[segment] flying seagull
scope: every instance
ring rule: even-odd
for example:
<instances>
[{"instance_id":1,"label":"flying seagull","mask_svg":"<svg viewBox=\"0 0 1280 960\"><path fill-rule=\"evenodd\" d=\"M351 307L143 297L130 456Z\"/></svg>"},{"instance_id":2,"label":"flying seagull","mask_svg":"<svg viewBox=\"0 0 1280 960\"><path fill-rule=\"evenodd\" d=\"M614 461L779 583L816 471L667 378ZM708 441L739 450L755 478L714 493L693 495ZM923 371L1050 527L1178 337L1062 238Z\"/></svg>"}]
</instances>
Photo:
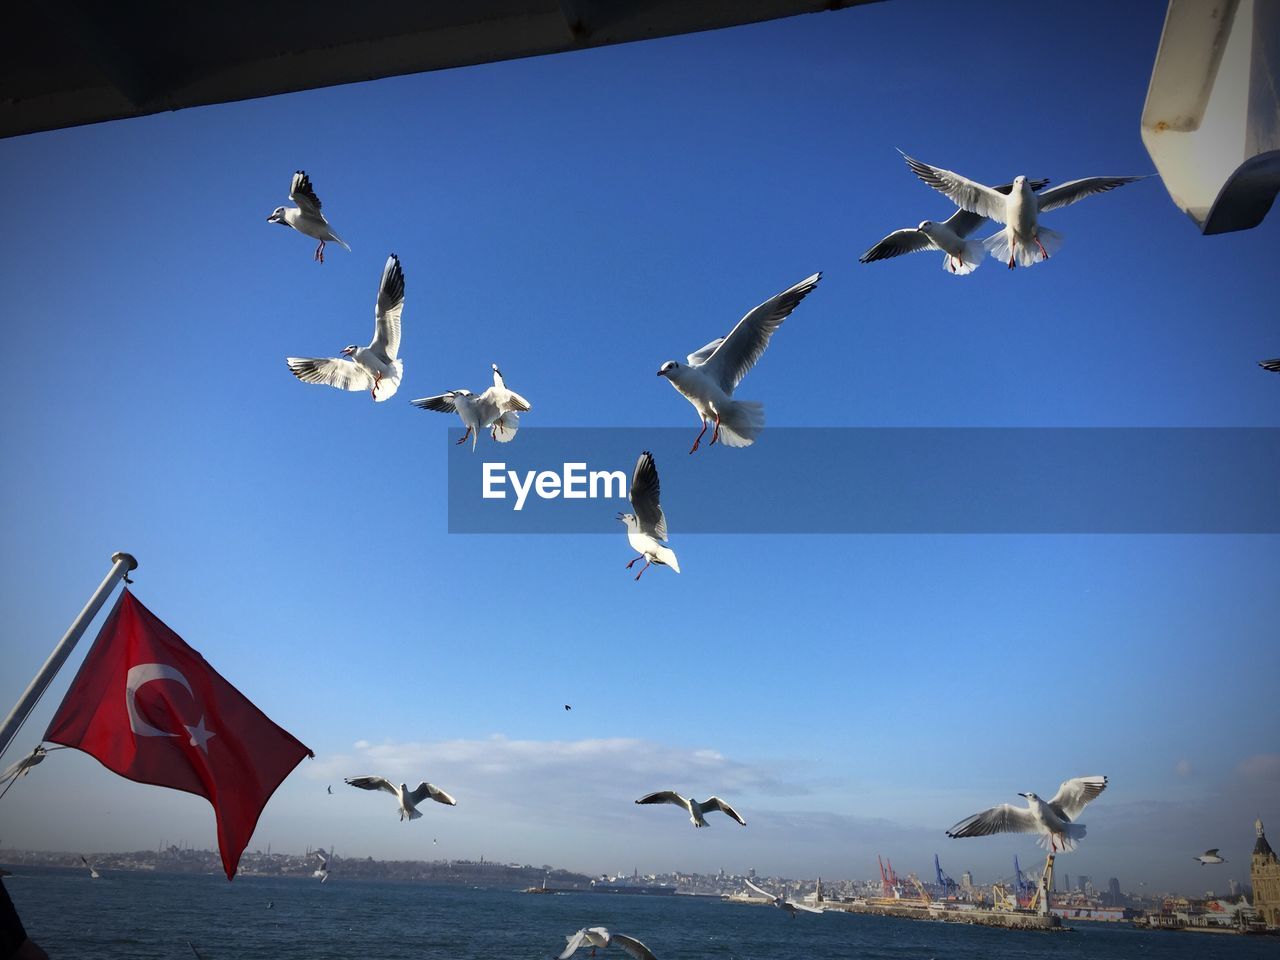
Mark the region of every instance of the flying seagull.
<instances>
[{"instance_id":1,"label":"flying seagull","mask_svg":"<svg viewBox=\"0 0 1280 960\"><path fill-rule=\"evenodd\" d=\"M582 928L574 934L567 937L565 950L558 956L557 960L567 960L579 949L588 945L592 947L592 956L594 956L597 948L604 949L615 943L635 960L657 960L643 943L631 937L621 934L612 934L604 927Z\"/></svg>"},{"instance_id":2,"label":"flying seagull","mask_svg":"<svg viewBox=\"0 0 1280 960\"><path fill-rule=\"evenodd\" d=\"M570 711L572 709L571 705L565 703L564 708L566 711Z\"/></svg>"},{"instance_id":3,"label":"flying seagull","mask_svg":"<svg viewBox=\"0 0 1280 960\"><path fill-rule=\"evenodd\" d=\"M734 390L763 354L774 332L821 279L821 273L816 273L749 311L726 336L712 341L687 357L687 365L671 360L662 364L656 375L662 376L695 407L702 421L702 429L689 453L697 451L710 419L716 424L710 444L722 438L729 447L744 447L753 443L764 426L763 403L731 399Z\"/></svg>"},{"instance_id":4,"label":"flying seagull","mask_svg":"<svg viewBox=\"0 0 1280 960\"><path fill-rule=\"evenodd\" d=\"M368 348L352 344L341 350L342 358L285 358L290 371L303 382L322 384L350 391L369 390L375 402L385 401L396 393L403 374L403 363L398 358L401 336L401 318L404 302L404 276L397 256L393 252L386 262L380 283L375 309L375 326L373 338Z\"/></svg>"},{"instance_id":5,"label":"flying seagull","mask_svg":"<svg viewBox=\"0 0 1280 960\"><path fill-rule=\"evenodd\" d=\"M43 762L49 751L41 745L37 745L32 752L16 761L0 773L0 783L5 783L10 780L27 775L33 767Z\"/></svg>"},{"instance_id":6,"label":"flying seagull","mask_svg":"<svg viewBox=\"0 0 1280 960\"><path fill-rule=\"evenodd\" d=\"M397 787L383 777L377 776L361 776L363 777L348 778L344 781L351 786L367 790L381 790L395 796L399 802L400 821L419 819L422 815L416 806L428 798L447 805L456 805L456 800L448 794L427 782L422 782L411 792L404 782Z\"/></svg>"},{"instance_id":7,"label":"flying seagull","mask_svg":"<svg viewBox=\"0 0 1280 960\"><path fill-rule=\"evenodd\" d=\"M1269 371L1280 373L1280 358L1258 361L1259 366Z\"/></svg>"},{"instance_id":8,"label":"flying seagull","mask_svg":"<svg viewBox=\"0 0 1280 960\"><path fill-rule=\"evenodd\" d=\"M611 935L606 927L593 927L591 928L582 928L575 933L566 937L566 946L556 960L567 960L579 949L585 946L589 946L593 949L591 955L594 956L597 948L606 949L611 941Z\"/></svg>"},{"instance_id":9,"label":"flying seagull","mask_svg":"<svg viewBox=\"0 0 1280 960\"><path fill-rule=\"evenodd\" d=\"M319 878L322 884L328 881L329 875L329 864L325 852L322 848L316 851L315 855L320 861L320 865L313 873L313 877Z\"/></svg>"},{"instance_id":10,"label":"flying seagull","mask_svg":"<svg viewBox=\"0 0 1280 960\"><path fill-rule=\"evenodd\" d=\"M327 791L329 795L333 794L332 786L328 785L327 787Z\"/></svg>"},{"instance_id":11,"label":"flying seagull","mask_svg":"<svg viewBox=\"0 0 1280 960\"><path fill-rule=\"evenodd\" d=\"M1115 177L1091 177L1068 182L1035 195L1026 176L1015 177L1008 195L955 173L917 161L903 153L904 160L923 182L947 196L960 208L992 219L1004 225L1003 230L983 242L987 250L1011 269L1017 264L1028 266L1047 258L1061 247L1062 238L1059 233L1039 225L1039 215L1083 199L1145 178L1141 176Z\"/></svg>"},{"instance_id":12,"label":"flying seagull","mask_svg":"<svg viewBox=\"0 0 1280 960\"><path fill-rule=\"evenodd\" d=\"M1208 849L1203 855L1192 858L1202 865L1219 864L1228 862L1225 859L1219 856L1219 848Z\"/></svg>"},{"instance_id":13,"label":"flying seagull","mask_svg":"<svg viewBox=\"0 0 1280 960\"><path fill-rule=\"evenodd\" d=\"M680 572L676 555L665 543L667 538L666 521L659 502L659 478L651 452L643 451L634 470L630 494L634 513L619 513L616 518L625 524L630 545L639 555L627 564L628 570L641 558L646 562L635 578L637 582L645 570L654 563L671 567L676 573Z\"/></svg>"},{"instance_id":14,"label":"flying seagull","mask_svg":"<svg viewBox=\"0 0 1280 960\"><path fill-rule=\"evenodd\" d=\"M1107 787L1107 777L1096 775L1075 778L1065 781L1051 800L1046 802L1033 792L1018 793L1029 801L1026 809L1005 803L966 818L945 832L952 838L983 836L1002 832L1035 833L1040 835L1037 841L1042 847L1053 852L1073 850L1086 833L1085 824L1074 822L1089 801L1097 797Z\"/></svg>"},{"instance_id":15,"label":"flying seagull","mask_svg":"<svg viewBox=\"0 0 1280 960\"><path fill-rule=\"evenodd\" d=\"M415 407L445 413L457 413L467 430L457 443L462 445L469 436L473 439L473 452L481 429L489 429L493 440L503 443L511 442L519 427L519 412L529 412L532 406L523 396L508 389L498 367L495 362L492 366L493 385L478 396L465 389L453 390L441 395L410 401Z\"/></svg>"},{"instance_id":16,"label":"flying seagull","mask_svg":"<svg viewBox=\"0 0 1280 960\"><path fill-rule=\"evenodd\" d=\"M788 912L791 918L794 919L798 910L808 912L821 914L825 912L822 908L812 907L771 893L754 884L747 878L746 883L753 891L770 900L772 905Z\"/></svg>"},{"instance_id":17,"label":"flying seagull","mask_svg":"<svg viewBox=\"0 0 1280 960\"><path fill-rule=\"evenodd\" d=\"M321 202L315 193L308 175L300 170L295 172L291 183L290 198L298 207L277 207L267 219L271 222L291 227L301 233L319 241L312 259L323 264L324 260L323 252L327 241L337 242L350 252L350 247L333 232L327 220L321 212Z\"/></svg>"},{"instance_id":18,"label":"flying seagull","mask_svg":"<svg viewBox=\"0 0 1280 960\"><path fill-rule=\"evenodd\" d=\"M860 263L869 263L919 251L936 250L944 252L943 270L957 276L967 275L977 269L985 257L986 251L982 241L965 239L987 221L986 217L960 208L944 222L922 221L917 228L904 228L895 231L877 243L859 258ZM1008 195L1014 186L1011 182L992 188L997 192ZM1050 181L1044 179L1029 181L1031 190L1039 190Z\"/></svg>"},{"instance_id":19,"label":"flying seagull","mask_svg":"<svg viewBox=\"0 0 1280 960\"><path fill-rule=\"evenodd\" d=\"M703 813L719 810L745 827L746 822L732 807L717 797L713 796L704 801L700 802L691 798L687 799L672 791L658 791L634 801L638 804L647 804L670 803L684 808L690 815L690 821L698 828L708 826Z\"/></svg>"}]
</instances>

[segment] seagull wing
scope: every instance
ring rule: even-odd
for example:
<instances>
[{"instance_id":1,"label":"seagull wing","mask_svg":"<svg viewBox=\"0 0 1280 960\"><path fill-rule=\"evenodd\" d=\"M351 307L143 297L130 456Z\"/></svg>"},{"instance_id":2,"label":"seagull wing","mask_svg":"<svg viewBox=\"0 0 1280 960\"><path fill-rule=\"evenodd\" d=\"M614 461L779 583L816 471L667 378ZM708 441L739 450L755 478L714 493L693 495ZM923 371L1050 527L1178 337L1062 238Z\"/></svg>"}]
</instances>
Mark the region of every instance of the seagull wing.
<instances>
[{"instance_id":1,"label":"seagull wing","mask_svg":"<svg viewBox=\"0 0 1280 960\"><path fill-rule=\"evenodd\" d=\"M821 272L815 274L769 299L746 314L714 351L702 366L703 372L717 381L725 393L731 393L764 352L774 332L821 279Z\"/></svg>"},{"instance_id":2,"label":"seagull wing","mask_svg":"<svg viewBox=\"0 0 1280 960\"><path fill-rule=\"evenodd\" d=\"M1039 826L1030 809L1017 807L1005 803L971 816L953 826L946 834L953 838L984 836L1004 832L1032 833L1039 832Z\"/></svg>"},{"instance_id":3,"label":"seagull wing","mask_svg":"<svg viewBox=\"0 0 1280 960\"><path fill-rule=\"evenodd\" d=\"M757 893L772 900L776 900L777 896L763 889L752 883L750 879L746 879L745 882L748 887Z\"/></svg>"},{"instance_id":4,"label":"seagull wing","mask_svg":"<svg viewBox=\"0 0 1280 960\"><path fill-rule=\"evenodd\" d=\"M1049 805L1059 815L1071 821L1076 820L1086 804L1097 797L1105 788L1108 782L1105 776L1097 775L1070 779L1063 783L1053 798L1049 801Z\"/></svg>"},{"instance_id":5,"label":"seagull wing","mask_svg":"<svg viewBox=\"0 0 1280 960\"><path fill-rule=\"evenodd\" d=\"M1131 177L1093 177L1071 181L1039 194L1039 212L1042 213L1072 204L1092 195L1109 191L1116 188L1145 178L1141 176Z\"/></svg>"},{"instance_id":6,"label":"seagull wing","mask_svg":"<svg viewBox=\"0 0 1280 960\"><path fill-rule=\"evenodd\" d=\"M595 945L602 948L607 948L612 940L610 932L606 927L600 926L595 927L587 928L587 938Z\"/></svg>"},{"instance_id":7,"label":"seagull wing","mask_svg":"<svg viewBox=\"0 0 1280 960\"><path fill-rule=\"evenodd\" d=\"M1258 365L1269 371L1280 373L1280 358L1276 358L1274 359L1258 361Z\"/></svg>"},{"instance_id":8,"label":"seagull wing","mask_svg":"<svg viewBox=\"0 0 1280 960\"><path fill-rule=\"evenodd\" d=\"M611 941L620 947L635 960L656 960L654 954L641 942L631 937L621 934L612 934Z\"/></svg>"},{"instance_id":9,"label":"seagull wing","mask_svg":"<svg viewBox=\"0 0 1280 960\"><path fill-rule=\"evenodd\" d=\"M364 776L352 778L346 778L345 782L352 786L367 790L380 790L398 796L397 788L384 778L379 776Z\"/></svg>"},{"instance_id":10,"label":"seagull wing","mask_svg":"<svg viewBox=\"0 0 1280 960\"><path fill-rule=\"evenodd\" d=\"M375 309L375 323L374 336L370 348L377 352L386 363L397 358L401 336L401 317L404 300L404 276L397 256L393 253L389 256L384 268Z\"/></svg>"},{"instance_id":11,"label":"seagull wing","mask_svg":"<svg viewBox=\"0 0 1280 960\"><path fill-rule=\"evenodd\" d=\"M652 455L649 451L643 451L639 458L634 471L631 485L630 498L641 531L660 541L667 541L667 532L665 517L660 505L660 487L658 474Z\"/></svg>"},{"instance_id":12,"label":"seagull wing","mask_svg":"<svg viewBox=\"0 0 1280 960\"><path fill-rule=\"evenodd\" d=\"M457 413L454 401L456 394L451 391L446 394L418 399L411 401L411 405L422 409L445 413Z\"/></svg>"},{"instance_id":13,"label":"seagull wing","mask_svg":"<svg viewBox=\"0 0 1280 960\"><path fill-rule=\"evenodd\" d=\"M688 365L692 367L701 365L714 354L715 351L724 340L724 337L719 337L687 356Z\"/></svg>"},{"instance_id":14,"label":"seagull wing","mask_svg":"<svg viewBox=\"0 0 1280 960\"><path fill-rule=\"evenodd\" d=\"M791 908L812 913L820 914L825 912L823 908L814 907L798 902L791 900L786 900L785 903Z\"/></svg>"},{"instance_id":15,"label":"seagull wing","mask_svg":"<svg viewBox=\"0 0 1280 960\"><path fill-rule=\"evenodd\" d=\"M931 239L923 232L915 228L903 228L893 232L870 248L859 258L859 262L866 263L892 258L905 254L927 250L933 247ZM959 211L945 223L959 234L953 223L959 217L977 217L976 223L969 228L970 232L987 218L964 211Z\"/></svg>"},{"instance_id":16,"label":"seagull wing","mask_svg":"<svg viewBox=\"0 0 1280 960\"><path fill-rule=\"evenodd\" d=\"M1214 857L1218 856L1219 852L1219 848L1214 848L1206 851L1202 856L1209 857Z\"/></svg>"},{"instance_id":17,"label":"seagull wing","mask_svg":"<svg viewBox=\"0 0 1280 960\"><path fill-rule=\"evenodd\" d=\"M945 195L960 208L1003 223L1006 216L1006 197L994 189L950 171L928 165L902 153L904 160L922 181Z\"/></svg>"},{"instance_id":18,"label":"seagull wing","mask_svg":"<svg viewBox=\"0 0 1280 960\"><path fill-rule=\"evenodd\" d=\"M712 796L702 803L701 805L704 812L715 809L718 809L742 825L746 826L746 821L727 803L717 797Z\"/></svg>"},{"instance_id":19,"label":"seagull wing","mask_svg":"<svg viewBox=\"0 0 1280 960\"><path fill-rule=\"evenodd\" d=\"M688 811L690 810L690 805L688 800L677 793L673 791L659 791L647 795L635 801L638 804L647 804L670 803L681 807Z\"/></svg>"},{"instance_id":20,"label":"seagull wing","mask_svg":"<svg viewBox=\"0 0 1280 960\"><path fill-rule=\"evenodd\" d=\"M299 379L308 383L322 384L349 391L359 391L371 389L373 385L373 379L364 368L351 361L337 358L302 358L290 357L285 359L291 372Z\"/></svg>"},{"instance_id":21,"label":"seagull wing","mask_svg":"<svg viewBox=\"0 0 1280 960\"><path fill-rule=\"evenodd\" d=\"M447 805L456 805L456 800L450 795L431 784L423 781L409 794L409 798L415 805L428 798Z\"/></svg>"},{"instance_id":22,"label":"seagull wing","mask_svg":"<svg viewBox=\"0 0 1280 960\"><path fill-rule=\"evenodd\" d=\"M558 956L557 960L566 960L582 946L587 936L587 932L585 928L579 930L574 934L566 938L566 945L562 953Z\"/></svg>"},{"instance_id":23,"label":"seagull wing","mask_svg":"<svg viewBox=\"0 0 1280 960\"><path fill-rule=\"evenodd\" d=\"M297 205L304 215L323 220L321 213L321 202L315 193L308 175L300 170L295 172L292 181L290 191L290 199Z\"/></svg>"}]
</instances>

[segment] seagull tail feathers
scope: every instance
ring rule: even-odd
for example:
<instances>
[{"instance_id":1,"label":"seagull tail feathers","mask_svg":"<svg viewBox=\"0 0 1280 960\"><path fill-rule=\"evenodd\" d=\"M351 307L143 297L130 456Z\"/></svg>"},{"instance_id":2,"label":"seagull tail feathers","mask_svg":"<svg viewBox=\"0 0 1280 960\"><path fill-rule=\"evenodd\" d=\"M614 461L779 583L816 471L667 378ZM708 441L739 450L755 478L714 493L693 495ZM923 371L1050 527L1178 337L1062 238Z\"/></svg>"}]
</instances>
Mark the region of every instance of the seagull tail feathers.
<instances>
[{"instance_id":1,"label":"seagull tail feathers","mask_svg":"<svg viewBox=\"0 0 1280 960\"><path fill-rule=\"evenodd\" d=\"M495 440L500 443L506 443L513 440L519 428L519 417L517 411L507 411L491 424L491 431Z\"/></svg>"},{"instance_id":2,"label":"seagull tail feathers","mask_svg":"<svg viewBox=\"0 0 1280 960\"><path fill-rule=\"evenodd\" d=\"M384 377L379 381L374 397L375 402L382 402L393 396L397 391L403 375L403 362L397 359L392 362L394 375L390 377Z\"/></svg>"},{"instance_id":3,"label":"seagull tail feathers","mask_svg":"<svg viewBox=\"0 0 1280 960\"><path fill-rule=\"evenodd\" d=\"M761 402L732 400L726 410L720 410L720 441L730 447L743 447L751 445L758 436L765 424L764 406Z\"/></svg>"},{"instance_id":4,"label":"seagull tail feathers","mask_svg":"<svg viewBox=\"0 0 1280 960\"><path fill-rule=\"evenodd\" d=\"M1063 236L1056 231L1042 227L1037 227L1038 246L1034 241L1030 244L1017 244L1015 251L1017 265L1027 267L1046 259L1040 250L1041 245L1049 256L1056 254L1063 244ZM1010 231L1005 229L983 241L984 246L993 258L1003 263L1008 263L1010 259Z\"/></svg>"},{"instance_id":5,"label":"seagull tail feathers","mask_svg":"<svg viewBox=\"0 0 1280 960\"><path fill-rule=\"evenodd\" d=\"M949 254L944 254L943 265L944 271L952 275L963 276L972 273L982 262L986 255L986 249L982 241L975 239L965 241L962 259L958 260Z\"/></svg>"},{"instance_id":6,"label":"seagull tail feathers","mask_svg":"<svg viewBox=\"0 0 1280 960\"><path fill-rule=\"evenodd\" d=\"M657 557L660 562L670 567L676 574L680 573L680 569L675 552L668 547L660 547L657 553Z\"/></svg>"},{"instance_id":7,"label":"seagull tail feathers","mask_svg":"<svg viewBox=\"0 0 1280 960\"><path fill-rule=\"evenodd\" d=\"M422 818L423 814L415 808L410 811L408 817L410 821L417 819Z\"/></svg>"},{"instance_id":8,"label":"seagull tail feathers","mask_svg":"<svg viewBox=\"0 0 1280 960\"><path fill-rule=\"evenodd\" d=\"M1071 823L1066 825L1066 830L1063 835L1049 834L1041 834L1037 842L1045 849L1051 852L1070 852L1074 850L1081 839L1085 837L1087 832L1084 824L1076 823Z\"/></svg>"}]
</instances>

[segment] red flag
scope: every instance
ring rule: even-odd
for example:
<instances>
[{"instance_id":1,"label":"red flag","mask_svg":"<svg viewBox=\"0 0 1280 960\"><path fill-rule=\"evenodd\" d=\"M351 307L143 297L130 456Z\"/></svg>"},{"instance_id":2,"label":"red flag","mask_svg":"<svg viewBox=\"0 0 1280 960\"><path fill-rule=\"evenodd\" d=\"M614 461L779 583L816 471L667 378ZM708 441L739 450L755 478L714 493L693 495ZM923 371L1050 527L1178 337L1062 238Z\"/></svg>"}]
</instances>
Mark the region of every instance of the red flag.
<instances>
[{"instance_id":1,"label":"red flag","mask_svg":"<svg viewBox=\"0 0 1280 960\"><path fill-rule=\"evenodd\" d=\"M284 779L311 751L272 721L220 675L204 659L125 589L111 612L44 735L44 740L83 750L117 774L137 782L173 788L208 798L215 810L220 853L228 879L232 878L267 801Z\"/></svg>"}]
</instances>

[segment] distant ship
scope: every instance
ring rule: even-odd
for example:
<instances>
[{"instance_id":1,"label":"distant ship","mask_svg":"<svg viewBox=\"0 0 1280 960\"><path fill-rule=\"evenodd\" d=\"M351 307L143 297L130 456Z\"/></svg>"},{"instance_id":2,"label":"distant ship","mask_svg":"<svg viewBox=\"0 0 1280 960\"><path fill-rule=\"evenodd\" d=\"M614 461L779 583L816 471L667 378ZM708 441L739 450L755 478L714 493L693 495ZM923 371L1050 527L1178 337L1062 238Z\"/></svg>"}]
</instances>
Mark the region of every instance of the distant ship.
<instances>
[{"instance_id":1,"label":"distant ship","mask_svg":"<svg viewBox=\"0 0 1280 960\"><path fill-rule=\"evenodd\" d=\"M677 891L676 885L664 883L646 883L634 878L617 877L612 879L604 878L591 881L590 888L592 892L623 894L656 895L674 895Z\"/></svg>"}]
</instances>

